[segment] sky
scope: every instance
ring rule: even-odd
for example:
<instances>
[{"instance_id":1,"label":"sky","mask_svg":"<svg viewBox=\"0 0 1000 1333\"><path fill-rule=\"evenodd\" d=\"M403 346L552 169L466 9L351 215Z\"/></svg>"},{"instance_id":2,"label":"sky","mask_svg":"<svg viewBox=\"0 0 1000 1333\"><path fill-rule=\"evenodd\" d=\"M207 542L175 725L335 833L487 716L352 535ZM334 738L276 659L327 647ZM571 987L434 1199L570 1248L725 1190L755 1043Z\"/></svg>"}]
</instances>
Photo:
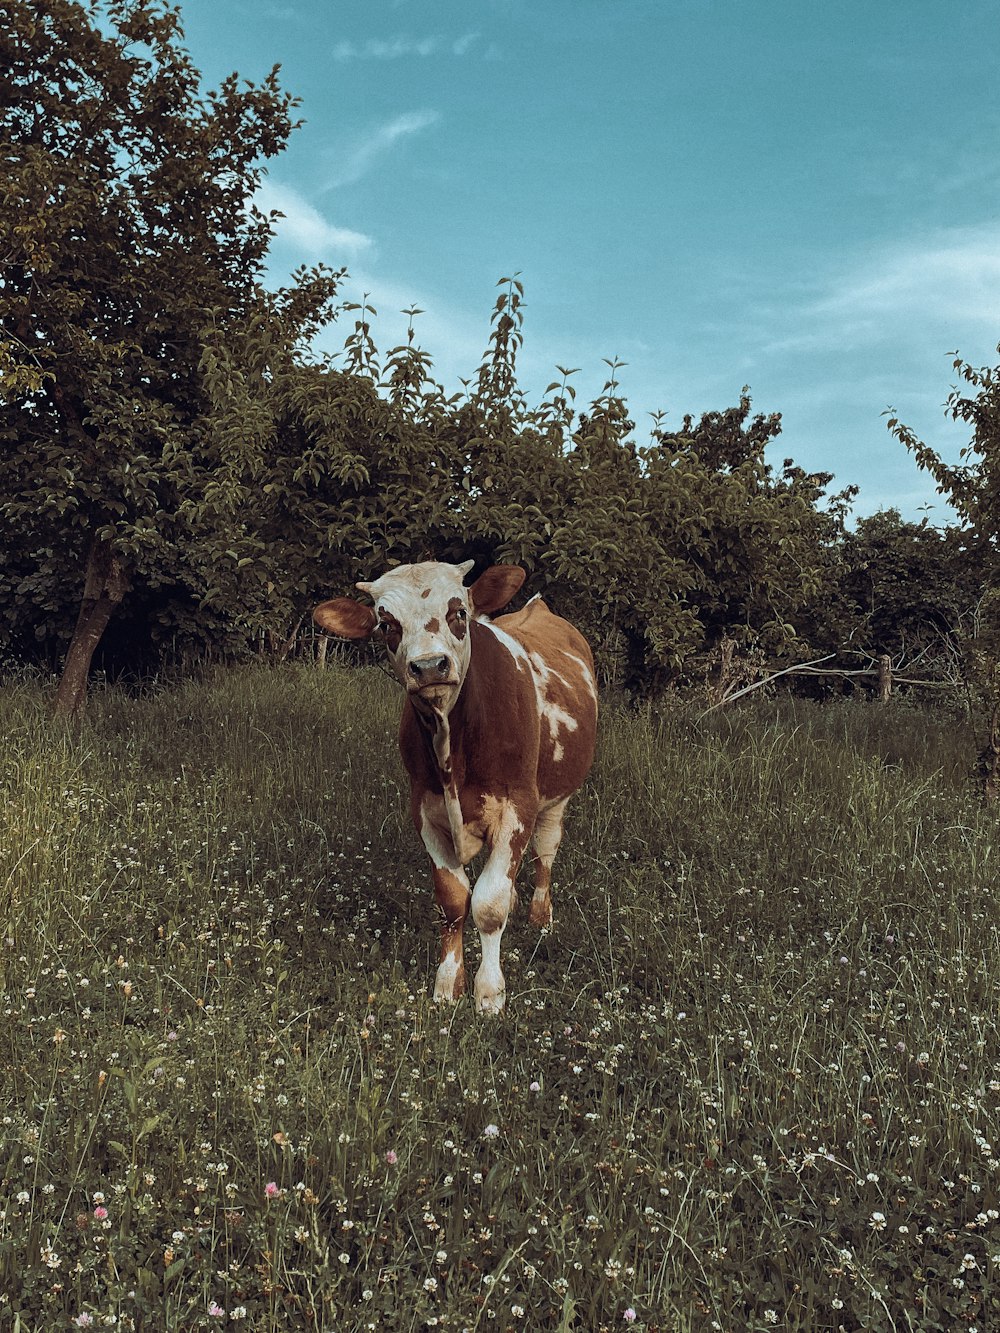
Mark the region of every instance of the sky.
<instances>
[{"instance_id":1,"label":"sky","mask_svg":"<svg viewBox=\"0 0 1000 1333\"><path fill-rule=\"evenodd\" d=\"M269 167L259 202L283 213L270 254L276 284L302 263L348 267L345 300L370 292L377 345L388 350L406 334L402 310L417 305L416 337L449 392L474 375L485 350L498 279L518 272L525 287L525 325L518 377L531 402L540 401L558 366L574 368L579 406L601 393L613 358L642 444L658 411L676 429L687 413L727 409L749 385L754 411L782 414L783 428L768 457L836 474L830 490L859 485L856 515L894 506L907 518L949 523L952 511L884 423L888 407L951 461L970 436L942 410L955 378L952 352L977 365L997 364L1000 319L1000 0L832 0L245 0L180 0L187 46L210 87L234 70L254 81L280 63L282 85L301 99L303 125ZM345 317L324 336L327 349L339 348L349 330Z\"/></svg>"}]
</instances>

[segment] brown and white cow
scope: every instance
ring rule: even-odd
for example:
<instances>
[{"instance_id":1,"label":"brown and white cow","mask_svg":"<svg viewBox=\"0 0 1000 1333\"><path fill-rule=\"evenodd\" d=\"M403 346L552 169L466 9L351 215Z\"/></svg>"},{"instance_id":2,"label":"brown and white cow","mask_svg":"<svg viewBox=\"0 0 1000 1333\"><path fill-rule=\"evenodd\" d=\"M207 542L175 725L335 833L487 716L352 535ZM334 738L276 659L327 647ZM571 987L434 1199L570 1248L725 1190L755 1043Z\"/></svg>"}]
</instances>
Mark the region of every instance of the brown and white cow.
<instances>
[{"instance_id":1,"label":"brown and white cow","mask_svg":"<svg viewBox=\"0 0 1000 1333\"><path fill-rule=\"evenodd\" d=\"M493 621L482 619L504 607L523 583L525 572L509 564L490 567L469 588L462 583L474 561L456 565L432 561L396 567L374 581L355 585L375 602L372 608L345 597L324 602L313 612L317 624L332 635L358 640L380 631L397 678L406 690L399 733L400 751L411 782L410 814L431 859L441 926L441 949L434 990L435 1001L457 999L464 991L463 928L469 905L482 942L482 961L473 987L478 1010L497 1015L504 1006L505 984L500 965L500 939L515 899L514 880L529 840L533 841L535 884L529 919L540 927L551 922L550 870L561 839L566 801L583 783L593 761L597 717L597 695L591 651L581 634L537 597L521 610ZM488 855L471 893L465 867L485 845Z\"/></svg>"}]
</instances>

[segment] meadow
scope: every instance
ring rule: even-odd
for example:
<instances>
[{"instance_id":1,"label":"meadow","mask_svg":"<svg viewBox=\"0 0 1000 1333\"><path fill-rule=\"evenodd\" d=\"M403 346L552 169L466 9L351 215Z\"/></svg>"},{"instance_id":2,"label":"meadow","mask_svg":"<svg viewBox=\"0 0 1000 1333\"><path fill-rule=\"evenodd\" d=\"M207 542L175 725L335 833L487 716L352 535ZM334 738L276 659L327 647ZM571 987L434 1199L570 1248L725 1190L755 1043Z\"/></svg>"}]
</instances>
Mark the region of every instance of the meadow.
<instances>
[{"instance_id":1,"label":"meadow","mask_svg":"<svg viewBox=\"0 0 1000 1333\"><path fill-rule=\"evenodd\" d=\"M295 1330L757 1331L922 1330L974 1333L1000 1328L1000 1104L998 822L973 783L974 743L962 719L906 703L754 701L706 715L677 698L637 711L606 702L596 772L571 807L554 881L555 926L541 934L526 922L527 876L504 945L509 1008L498 1022L428 1000L437 953L430 876L408 820L395 741L398 695L377 670L238 668L134 695L99 688L79 729L54 726L48 685L22 678L0 689L0 1329Z\"/></svg>"}]
</instances>

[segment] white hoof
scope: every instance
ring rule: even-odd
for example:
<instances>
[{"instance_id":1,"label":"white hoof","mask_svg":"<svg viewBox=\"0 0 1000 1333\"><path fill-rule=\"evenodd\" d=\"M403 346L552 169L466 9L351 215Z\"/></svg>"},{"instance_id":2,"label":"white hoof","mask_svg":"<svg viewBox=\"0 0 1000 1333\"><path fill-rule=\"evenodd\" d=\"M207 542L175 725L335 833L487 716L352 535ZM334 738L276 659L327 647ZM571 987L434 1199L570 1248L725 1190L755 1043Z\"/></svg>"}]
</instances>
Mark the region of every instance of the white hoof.
<instances>
[{"instance_id":1,"label":"white hoof","mask_svg":"<svg viewBox=\"0 0 1000 1333\"><path fill-rule=\"evenodd\" d=\"M466 990L465 966L455 964L453 959L447 958L439 965L436 975L433 997L435 1003L449 1003L459 1000Z\"/></svg>"},{"instance_id":2,"label":"white hoof","mask_svg":"<svg viewBox=\"0 0 1000 1333\"><path fill-rule=\"evenodd\" d=\"M478 1012L488 1016L498 1016L503 1013L505 1002L505 992L501 991L492 995L485 994L478 998L477 1003Z\"/></svg>"},{"instance_id":3,"label":"white hoof","mask_svg":"<svg viewBox=\"0 0 1000 1333\"><path fill-rule=\"evenodd\" d=\"M495 1016L501 1014L504 1008L505 1000L505 985L501 975L498 985L495 980L486 980L481 973L476 977L475 994L476 1010L485 1015Z\"/></svg>"}]
</instances>

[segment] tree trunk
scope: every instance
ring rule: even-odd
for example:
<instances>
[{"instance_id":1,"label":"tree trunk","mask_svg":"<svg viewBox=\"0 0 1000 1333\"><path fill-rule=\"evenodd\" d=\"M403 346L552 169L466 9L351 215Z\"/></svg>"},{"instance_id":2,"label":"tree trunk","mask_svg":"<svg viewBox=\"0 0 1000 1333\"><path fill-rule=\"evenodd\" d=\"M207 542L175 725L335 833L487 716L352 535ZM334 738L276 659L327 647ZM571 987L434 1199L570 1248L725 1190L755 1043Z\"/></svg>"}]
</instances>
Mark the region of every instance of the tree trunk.
<instances>
[{"instance_id":1,"label":"tree trunk","mask_svg":"<svg viewBox=\"0 0 1000 1333\"><path fill-rule=\"evenodd\" d=\"M108 541L95 536L89 548L82 603L77 622L67 653L55 703L55 716L68 720L77 716L85 705L89 671L93 656L111 616L128 590L128 580L121 562Z\"/></svg>"}]
</instances>

